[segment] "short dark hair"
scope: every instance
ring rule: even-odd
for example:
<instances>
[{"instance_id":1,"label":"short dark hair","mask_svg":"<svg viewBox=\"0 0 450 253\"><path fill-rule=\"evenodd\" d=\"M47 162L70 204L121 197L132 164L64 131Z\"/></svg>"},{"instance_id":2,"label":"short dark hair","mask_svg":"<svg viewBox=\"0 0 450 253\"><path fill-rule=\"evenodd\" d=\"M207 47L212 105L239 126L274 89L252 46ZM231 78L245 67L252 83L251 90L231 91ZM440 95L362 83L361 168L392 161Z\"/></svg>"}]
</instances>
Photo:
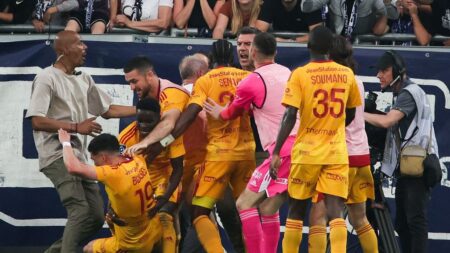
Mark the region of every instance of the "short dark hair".
<instances>
[{"instance_id":1,"label":"short dark hair","mask_svg":"<svg viewBox=\"0 0 450 253\"><path fill-rule=\"evenodd\" d=\"M276 52L276 49L277 45L275 37L270 33L264 32L263 32L256 35L252 43L252 45L256 47L260 53L264 55L265 56L274 56Z\"/></svg>"},{"instance_id":2,"label":"short dark hair","mask_svg":"<svg viewBox=\"0 0 450 253\"><path fill-rule=\"evenodd\" d=\"M102 152L107 151L105 152L119 153L120 151L120 147L119 143L117 139L114 135L103 133L93 138L89 145L88 146L88 151L93 154L95 155L99 153L100 152Z\"/></svg>"},{"instance_id":3,"label":"short dark hair","mask_svg":"<svg viewBox=\"0 0 450 253\"><path fill-rule=\"evenodd\" d=\"M157 113L155 114L160 114L160 110L161 110L159 102L156 99L149 97L139 100L136 106L136 109L139 110L151 111Z\"/></svg>"},{"instance_id":4,"label":"short dark hair","mask_svg":"<svg viewBox=\"0 0 450 253\"><path fill-rule=\"evenodd\" d=\"M348 67L355 71L356 65L356 63L353 57L353 52L351 43L344 37L340 35L334 35L329 53L331 60L332 60L340 64Z\"/></svg>"},{"instance_id":5,"label":"short dark hair","mask_svg":"<svg viewBox=\"0 0 450 253\"><path fill-rule=\"evenodd\" d=\"M322 25L320 25L313 28L313 29L309 34L308 47L312 52L324 55L328 53L330 49L333 37L333 35L331 31L326 27Z\"/></svg>"},{"instance_id":6,"label":"short dark hair","mask_svg":"<svg viewBox=\"0 0 450 253\"><path fill-rule=\"evenodd\" d=\"M228 41L224 39L220 39L212 43L212 49L211 53L212 57L212 62L213 64L224 65L231 65L233 61L233 44Z\"/></svg>"},{"instance_id":7,"label":"short dark hair","mask_svg":"<svg viewBox=\"0 0 450 253\"><path fill-rule=\"evenodd\" d=\"M124 72L127 73L128 73L134 70L138 70L139 73L143 74L147 72L149 70L153 70L153 64L151 60L148 57L144 56L136 56L127 62L127 63L124 67Z\"/></svg>"},{"instance_id":8,"label":"short dark hair","mask_svg":"<svg viewBox=\"0 0 450 253\"><path fill-rule=\"evenodd\" d=\"M243 35L248 34L254 34L256 35L262 32L258 29L253 27L245 26L243 27L238 31L237 36L238 37L240 36L238 35L245 34Z\"/></svg>"}]
</instances>

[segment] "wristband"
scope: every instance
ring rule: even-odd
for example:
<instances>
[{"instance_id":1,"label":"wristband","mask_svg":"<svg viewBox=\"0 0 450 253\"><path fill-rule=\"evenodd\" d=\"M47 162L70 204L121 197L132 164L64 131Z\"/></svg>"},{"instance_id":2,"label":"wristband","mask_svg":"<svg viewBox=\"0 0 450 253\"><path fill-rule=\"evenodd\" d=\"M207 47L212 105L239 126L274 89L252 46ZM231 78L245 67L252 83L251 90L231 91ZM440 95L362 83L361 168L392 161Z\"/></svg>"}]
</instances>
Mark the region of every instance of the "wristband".
<instances>
[{"instance_id":1,"label":"wristband","mask_svg":"<svg viewBox=\"0 0 450 253\"><path fill-rule=\"evenodd\" d=\"M172 143L175 139L170 133L169 135L160 140L160 145L161 143L162 147L166 147Z\"/></svg>"},{"instance_id":2,"label":"wristband","mask_svg":"<svg viewBox=\"0 0 450 253\"><path fill-rule=\"evenodd\" d=\"M62 146L65 147L71 147L71 143L69 142L62 142Z\"/></svg>"}]
</instances>

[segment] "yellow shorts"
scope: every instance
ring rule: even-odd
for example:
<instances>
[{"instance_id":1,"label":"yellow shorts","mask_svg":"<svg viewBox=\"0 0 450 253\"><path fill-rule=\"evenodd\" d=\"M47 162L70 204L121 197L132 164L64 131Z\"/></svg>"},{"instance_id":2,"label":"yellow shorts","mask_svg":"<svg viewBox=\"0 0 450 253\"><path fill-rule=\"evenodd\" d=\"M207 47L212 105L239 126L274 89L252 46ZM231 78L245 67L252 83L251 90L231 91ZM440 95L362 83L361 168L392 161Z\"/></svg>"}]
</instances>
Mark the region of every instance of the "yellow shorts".
<instances>
[{"instance_id":1,"label":"yellow shorts","mask_svg":"<svg viewBox=\"0 0 450 253\"><path fill-rule=\"evenodd\" d=\"M184 192L188 190L190 185L195 181L196 174L199 170L203 163L204 162L201 162L185 160L184 165L183 175L182 180L182 191Z\"/></svg>"},{"instance_id":2,"label":"yellow shorts","mask_svg":"<svg viewBox=\"0 0 450 253\"><path fill-rule=\"evenodd\" d=\"M337 196L346 199L348 194L348 175L349 169L348 165L309 165L292 163L288 183L288 193L291 198L302 200L313 197L316 191L326 194Z\"/></svg>"},{"instance_id":3,"label":"yellow shorts","mask_svg":"<svg viewBox=\"0 0 450 253\"><path fill-rule=\"evenodd\" d=\"M232 188L234 198L236 199L246 187L247 184L256 166L255 160L247 160L243 161L205 161L200 168L194 195L197 199L203 197L207 197L210 199L218 200L222 198L226 187L230 184Z\"/></svg>"},{"instance_id":4,"label":"yellow shorts","mask_svg":"<svg viewBox=\"0 0 450 253\"><path fill-rule=\"evenodd\" d=\"M361 167L349 167L349 189L348 198L346 202L347 204L360 203L364 202L368 199L375 199L374 192L374 183L372 175L369 165Z\"/></svg>"},{"instance_id":5,"label":"yellow shorts","mask_svg":"<svg viewBox=\"0 0 450 253\"><path fill-rule=\"evenodd\" d=\"M136 223L135 227L131 228L115 226L115 234L111 237L107 238L103 238L95 240L93 244L93 253L116 253L120 252L135 253L146 253L151 252L155 244L159 242L162 236L161 225L158 217L154 217L150 222ZM128 236L131 238L127 238L127 233L129 234L131 230L136 234L133 239L132 236Z\"/></svg>"},{"instance_id":6,"label":"yellow shorts","mask_svg":"<svg viewBox=\"0 0 450 253\"><path fill-rule=\"evenodd\" d=\"M172 171L173 170L171 165L167 163L167 165L163 167L151 168L149 170L150 181L152 184L155 197L162 196L166 191ZM176 189L171 196L169 200L170 202L177 203L180 201L181 193L181 183Z\"/></svg>"}]
</instances>

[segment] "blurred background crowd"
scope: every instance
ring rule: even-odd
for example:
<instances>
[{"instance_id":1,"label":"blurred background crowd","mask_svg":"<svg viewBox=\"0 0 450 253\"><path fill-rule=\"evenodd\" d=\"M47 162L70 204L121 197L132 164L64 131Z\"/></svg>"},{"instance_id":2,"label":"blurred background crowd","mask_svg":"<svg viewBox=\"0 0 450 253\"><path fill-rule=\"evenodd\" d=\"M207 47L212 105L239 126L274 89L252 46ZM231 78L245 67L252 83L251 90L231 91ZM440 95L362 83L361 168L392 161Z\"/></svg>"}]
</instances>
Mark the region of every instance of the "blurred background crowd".
<instances>
[{"instance_id":1,"label":"blurred background crowd","mask_svg":"<svg viewBox=\"0 0 450 253\"><path fill-rule=\"evenodd\" d=\"M352 41L358 40L358 36L372 36L377 44L384 41L376 39L390 37L389 44L427 46L450 46L450 0L444 0L1 0L0 5L0 33L52 33L63 29L86 33L98 34L123 32L128 33L146 33L164 36L201 37L210 38L233 38L239 29L244 26L251 26L263 31L273 32L280 42L307 42L309 31L317 25L327 25L334 33L342 35Z\"/></svg>"}]
</instances>

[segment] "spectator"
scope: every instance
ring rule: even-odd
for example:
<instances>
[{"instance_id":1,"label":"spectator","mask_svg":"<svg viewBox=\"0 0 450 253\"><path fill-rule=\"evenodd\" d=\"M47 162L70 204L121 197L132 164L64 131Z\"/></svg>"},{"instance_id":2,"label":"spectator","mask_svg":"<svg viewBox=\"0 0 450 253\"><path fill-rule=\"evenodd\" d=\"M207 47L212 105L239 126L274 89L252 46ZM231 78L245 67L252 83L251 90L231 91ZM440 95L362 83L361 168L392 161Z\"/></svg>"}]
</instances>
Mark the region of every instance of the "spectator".
<instances>
[{"instance_id":1,"label":"spectator","mask_svg":"<svg viewBox=\"0 0 450 253\"><path fill-rule=\"evenodd\" d=\"M72 2L72 4L78 6L70 14L69 20L66 26L65 30L77 32L90 32L93 34L102 34L106 32L106 28L109 21L110 15L108 5L108 0L95 0L91 1L85 0L80 1L78 0L66 0ZM117 3L116 0L109 0L109 4L112 6Z\"/></svg>"},{"instance_id":2,"label":"spectator","mask_svg":"<svg viewBox=\"0 0 450 253\"><path fill-rule=\"evenodd\" d=\"M450 36L450 1L446 0L434 0L431 5L432 11L432 25L431 34L433 35L437 34L445 36ZM447 39L447 40L443 42L444 46L450 46L450 39Z\"/></svg>"},{"instance_id":3,"label":"spectator","mask_svg":"<svg viewBox=\"0 0 450 253\"><path fill-rule=\"evenodd\" d=\"M320 9L325 5L328 5L329 11L329 24L331 29L334 33L339 34L347 38L351 38L355 35L372 33L376 35L382 35L388 30L387 25L387 7L390 13L396 14L392 9L396 7L392 5L390 0L339 0L302 0L302 10L308 13Z\"/></svg>"},{"instance_id":4,"label":"spectator","mask_svg":"<svg viewBox=\"0 0 450 253\"><path fill-rule=\"evenodd\" d=\"M225 2L224 0L174 0L173 20L177 28L181 29L188 28L198 28L198 37L212 37L212 31L216 25L217 17L221 8Z\"/></svg>"},{"instance_id":5,"label":"spectator","mask_svg":"<svg viewBox=\"0 0 450 253\"><path fill-rule=\"evenodd\" d=\"M22 24L26 22L31 16L36 0L8 0L0 2L0 24Z\"/></svg>"},{"instance_id":6,"label":"spectator","mask_svg":"<svg viewBox=\"0 0 450 253\"><path fill-rule=\"evenodd\" d=\"M123 0L121 3L121 14L117 15L115 22L117 26L124 27L154 33L158 33L169 28L172 16L173 0Z\"/></svg>"},{"instance_id":7,"label":"spectator","mask_svg":"<svg viewBox=\"0 0 450 253\"><path fill-rule=\"evenodd\" d=\"M213 34L213 38L218 39L223 38L224 32L227 27L231 28L232 34L236 34L243 26L254 26L259 15L260 9L261 0L228 0L221 8Z\"/></svg>"},{"instance_id":8,"label":"spectator","mask_svg":"<svg viewBox=\"0 0 450 253\"><path fill-rule=\"evenodd\" d=\"M264 32L268 30L271 24L274 31L304 32L308 32L318 25L322 24L322 18L320 9L310 13L305 13L301 11L301 0L267 0L263 2L260 14L256 23L256 28ZM307 42L308 38L308 34L294 38L291 40L286 40L281 38L277 38L277 41L286 41Z\"/></svg>"},{"instance_id":9,"label":"spectator","mask_svg":"<svg viewBox=\"0 0 450 253\"><path fill-rule=\"evenodd\" d=\"M428 32L431 31L431 19L430 14L426 12L426 7L421 7L419 12L419 5L424 6L413 0L398 0L396 3L399 14L399 18L391 22L391 33L410 34L414 34L419 45L423 46L428 44L431 39L431 34ZM411 41L401 43L404 45L411 45L415 42Z\"/></svg>"},{"instance_id":10,"label":"spectator","mask_svg":"<svg viewBox=\"0 0 450 253\"><path fill-rule=\"evenodd\" d=\"M50 0L37 0L34 11L32 17L32 23L37 33L38 32L44 32L45 25L49 25L50 24L60 26L65 26L67 22L68 16L68 12L77 8L76 2L73 1L59 0L54 1Z\"/></svg>"}]
</instances>

